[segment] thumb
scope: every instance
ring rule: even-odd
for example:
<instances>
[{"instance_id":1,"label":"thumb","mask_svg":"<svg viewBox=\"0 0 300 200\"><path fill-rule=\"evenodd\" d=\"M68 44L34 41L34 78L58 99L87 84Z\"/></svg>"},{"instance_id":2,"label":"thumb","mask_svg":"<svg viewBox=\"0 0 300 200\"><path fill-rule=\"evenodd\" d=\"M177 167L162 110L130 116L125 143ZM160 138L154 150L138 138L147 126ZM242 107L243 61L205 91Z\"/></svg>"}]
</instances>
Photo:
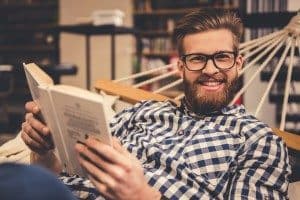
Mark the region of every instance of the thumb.
<instances>
[{"instance_id":1,"label":"thumb","mask_svg":"<svg viewBox=\"0 0 300 200\"><path fill-rule=\"evenodd\" d=\"M40 109L37 104L33 101L28 101L30 102L26 102L25 106L25 110L28 112L30 112L36 114L40 112Z\"/></svg>"}]
</instances>

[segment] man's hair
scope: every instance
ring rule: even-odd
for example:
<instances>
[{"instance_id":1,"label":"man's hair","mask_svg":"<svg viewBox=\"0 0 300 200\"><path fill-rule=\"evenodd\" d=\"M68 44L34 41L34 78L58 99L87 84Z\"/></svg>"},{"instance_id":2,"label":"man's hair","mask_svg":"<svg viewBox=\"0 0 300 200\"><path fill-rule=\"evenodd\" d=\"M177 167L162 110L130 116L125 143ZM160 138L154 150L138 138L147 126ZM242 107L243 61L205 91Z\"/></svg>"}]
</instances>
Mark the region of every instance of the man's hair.
<instances>
[{"instance_id":1,"label":"man's hair","mask_svg":"<svg viewBox=\"0 0 300 200\"><path fill-rule=\"evenodd\" d=\"M243 29L243 25L240 18L234 13L229 11L224 10L204 9L198 9L193 11L186 15L178 21L174 30L173 35L173 39L177 46L178 51L179 55L184 55L183 43L183 39L186 35L196 33L202 32L210 30L226 29L232 32L233 38L233 47L234 51L238 52L238 48Z\"/></svg>"}]
</instances>

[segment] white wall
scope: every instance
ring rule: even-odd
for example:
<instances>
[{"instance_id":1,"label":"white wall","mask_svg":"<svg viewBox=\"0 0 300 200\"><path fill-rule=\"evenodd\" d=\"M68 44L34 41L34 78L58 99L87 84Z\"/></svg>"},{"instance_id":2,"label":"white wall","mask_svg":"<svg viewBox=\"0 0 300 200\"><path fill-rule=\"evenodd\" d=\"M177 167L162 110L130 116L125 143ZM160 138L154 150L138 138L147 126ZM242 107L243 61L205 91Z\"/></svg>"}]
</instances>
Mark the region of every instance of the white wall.
<instances>
[{"instance_id":1,"label":"white wall","mask_svg":"<svg viewBox=\"0 0 300 200\"><path fill-rule=\"evenodd\" d=\"M253 81L252 83L246 91L244 95L244 103L247 109L247 111L254 115L254 114L264 92L267 86L268 82L262 82L260 79L260 75L258 75ZM275 119L276 109L276 108L275 104L271 104L267 96L261 110L258 115L257 118L268 124L269 126L273 127L277 127ZM247 83L252 76L257 70L260 66L253 66L245 73L244 78L244 84Z\"/></svg>"},{"instance_id":2,"label":"white wall","mask_svg":"<svg viewBox=\"0 0 300 200\"><path fill-rule=\"evenodd\" d=\"M80 0L60 0L60 15L59 24L76 24L77 17L88 17L94 10L103 9L121 9L125 14L124 25L128 26L132 26L132 9L131 0L88 0L84 1ZM60 50L61 62L75 63L79 68L77 76L66 76L62 78L62 83L78 86L84 88L86 87L86 68L85 45L85 37L81 35L77 35L64 33L61 35ZM110 79L110 43L111 39L110 36L92 36L91 39L91 85L92 87L97 79L102 78ZM116 36L116 78L125 76L131 74L132 66L132 57L135 50L134 37L129 35Z\"/></svg>"},{"instance_id":3,"label":"white wall","mask_svg":"<svg viewBox=\"0 0 300 200\"><path fill-rule=\"evenodd\" d=\"M288 0L287 9L290 11L298 11L300 8L300 1L298 0Z\"/></svg>"}]
</instances>

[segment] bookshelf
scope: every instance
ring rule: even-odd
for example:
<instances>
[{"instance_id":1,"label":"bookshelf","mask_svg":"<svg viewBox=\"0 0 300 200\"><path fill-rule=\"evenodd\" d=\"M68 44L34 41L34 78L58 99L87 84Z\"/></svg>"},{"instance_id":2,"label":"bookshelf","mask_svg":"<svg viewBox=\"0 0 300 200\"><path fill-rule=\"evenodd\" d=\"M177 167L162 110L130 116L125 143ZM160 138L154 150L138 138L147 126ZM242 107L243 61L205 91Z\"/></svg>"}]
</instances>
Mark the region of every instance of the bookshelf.
<instances>
[{"instance_id":1,"label":"bookshelf","mask_svg":"<svg viewBox=\"0 0 300 200\"><path fill-rule=\"evenodd\" d=\"M59 33L52 28L57 25L58 15L58 1L48 1L33 1L36 3L28 3L29 1L25 1L21 3L0 3L0 18L3 20L0 20L0 52L1 50L0 61L1 64L12 64L14 66L23 62L34 62L48 65L53 63L57 63L59 59L58 49ZM12 54L14 55L12 59Z\"/></svg>"},{"instance_id":2,"label":"bookshelf","mask_svg":"<svg viewBox=\"0 0 300 200\"><path fill-rule=\"evenodd\" d=\"M142 39L142 57L149 62L154 59L160 59L165 63L169 63L176 55L176 50L174 47L171 36L176 22L179 19L184 15L197 8L201 8L205 9L209 8L222 9L228 9L240 12L240 9L244 7L243 1L237 0L166 0L162 1L156 0L133 0L133 4L134 10L133 14L134 20L134 26L140 30L140 35Z\"/></svg>"},{"instance_id":3,"label":"bookshelf","mask_svg":"<svg viewBox=\"0 0 300 200\"><path fill-rule=\"evenodd\" d=\"M10 132L15 132L19 130L24 117L24 103L32 98L31 97L26 82L22 66L22 62L34 62L42 66L48 66L44 69L52 69L59 61L59 32L56 31L55 27L58 23L58 0L2 0L0 3L0 65L9 65L13 66L11 73L11 76L13 80L13 88L12 92L9 96L2 100L7 106L8 123L3 124L0 116L0 123L1 131Z\"/></svg>"}]
</instances>

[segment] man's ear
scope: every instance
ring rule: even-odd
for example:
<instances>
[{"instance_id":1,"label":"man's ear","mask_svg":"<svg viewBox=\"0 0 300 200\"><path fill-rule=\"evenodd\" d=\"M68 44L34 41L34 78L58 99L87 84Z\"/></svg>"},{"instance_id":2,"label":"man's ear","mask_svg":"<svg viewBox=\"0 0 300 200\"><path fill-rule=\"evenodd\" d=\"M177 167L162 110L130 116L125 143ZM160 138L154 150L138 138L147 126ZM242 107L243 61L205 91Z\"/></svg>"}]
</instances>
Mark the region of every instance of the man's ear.
<instances>
[{"instance_id":1,"label":"man's ear","mask_svg":"<svg viewBox=\"0 0 300 200\"><path fill-rule=\"evenodd\" d=\"M184 65L182 61L182 60L179 59L177 62L177 66L179 73L180 77L183 78Z\"/></svg>"},{"instance_id":2,"label":"man's ear","mask_svg":"<svg viewBox=\"0 0 300 200\"><path fill-rule=\"evenodd\" d=\"M236 59L237 72L238 71L239 73L242 69L244 61L244 59L242 55L238 55Z\"/></svg>"}]
</instances>

